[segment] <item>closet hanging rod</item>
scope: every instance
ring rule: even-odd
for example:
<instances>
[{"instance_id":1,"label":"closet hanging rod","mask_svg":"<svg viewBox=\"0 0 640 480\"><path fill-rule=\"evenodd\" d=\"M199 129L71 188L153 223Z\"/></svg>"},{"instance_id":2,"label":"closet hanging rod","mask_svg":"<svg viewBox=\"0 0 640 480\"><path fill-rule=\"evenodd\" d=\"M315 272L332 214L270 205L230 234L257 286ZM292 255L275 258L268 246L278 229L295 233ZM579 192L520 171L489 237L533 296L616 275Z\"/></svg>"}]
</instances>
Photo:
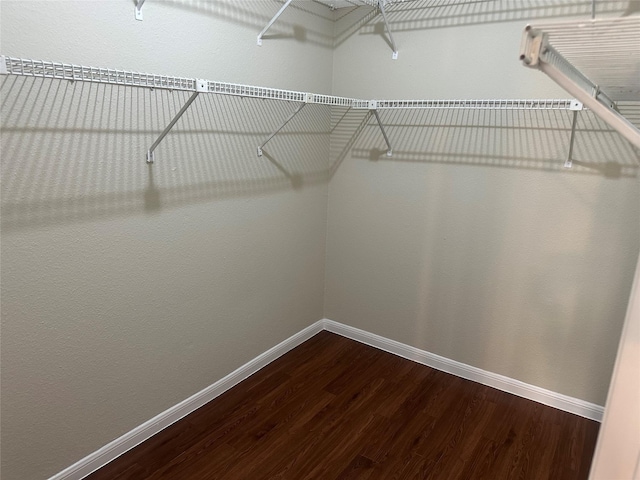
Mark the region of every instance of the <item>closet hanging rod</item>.
<instances>
[{"instance_id":1,"label":"closet hanging rod","mask_svg":"<svg viewBox=\"0 0 640 480\"><path fill-rule=\"evenodd\" d=\"M640 149L640 129L619 112L616 101L628 100L635 101L640 100L640 82L638 82L638 68L640 68L640 17L635 16L609 19L567 22L536 27L528 26L524 29L520 58L527 67L539 69L576 98L617 131L636 147ZM618 55L611 54L619 51Z\"/></svg>"}]
</instances>

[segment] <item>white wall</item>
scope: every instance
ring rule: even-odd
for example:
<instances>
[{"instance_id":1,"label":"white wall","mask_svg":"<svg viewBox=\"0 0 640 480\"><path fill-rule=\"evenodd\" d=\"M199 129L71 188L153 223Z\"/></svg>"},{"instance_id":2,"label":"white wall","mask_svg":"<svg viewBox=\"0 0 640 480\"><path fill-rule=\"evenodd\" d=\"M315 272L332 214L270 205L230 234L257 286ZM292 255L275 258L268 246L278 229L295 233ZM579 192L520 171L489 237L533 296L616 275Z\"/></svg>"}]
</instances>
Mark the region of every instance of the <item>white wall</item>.
<instances>
[{"instance_id":1,"label":"white wall","mask_svg":"<svg viewBox=\"0 0 640 480\"><path fill-rule=\"evenodd\" d=\"M273 160L256 158L256 147L296 106L207 95L201 96L156 151L156 164L147 168L144 153L189 94L2 76L2 411L2 479L19 480L46 478L206 386L323 316L324 251L326 223L329 110L311 106L265 149ZM2 54L8 55L330 93L332 61L330 11L314 3L299 5L288 10L272 31L285 37L256 46L256 35L280 6L274 1L250 2L149 1L143 6L144 22L135 22L131 0L85 1L1 1Z\"/></svg>"},{"instance_id":2,"label":"white wall","mask_svg":"<svg viewBox=\"0 0 640 480\"><path fill-rule=\"evenodd\" d=\"M468 111L380 112L395 152L389 160L381 133L371 119L356 140L348 134L365 116L353 112L331 139L335 174L330 182L325 305L325 316L464 363L601 405L605 399L628 298L640 236L639 158L627 143L587 111L580 114L572 171L563 169L572 120L568 112L494 112ZM524 68L518 60L521 31L530 20L548 21L565 14L589 18L590 2L537 2L551 7L532 8L536 2L478 2L454 7L419 8L446 3L419 1L390 7L389 19L399 48L399 59L393 62L380 17L359 28L357 10L336 22L337 47L334 56L334 93L375 98L567 98L565 94L540 73ZM613 15L625 10L625 2L599 4Z\"/></svg>"}]
</instances>

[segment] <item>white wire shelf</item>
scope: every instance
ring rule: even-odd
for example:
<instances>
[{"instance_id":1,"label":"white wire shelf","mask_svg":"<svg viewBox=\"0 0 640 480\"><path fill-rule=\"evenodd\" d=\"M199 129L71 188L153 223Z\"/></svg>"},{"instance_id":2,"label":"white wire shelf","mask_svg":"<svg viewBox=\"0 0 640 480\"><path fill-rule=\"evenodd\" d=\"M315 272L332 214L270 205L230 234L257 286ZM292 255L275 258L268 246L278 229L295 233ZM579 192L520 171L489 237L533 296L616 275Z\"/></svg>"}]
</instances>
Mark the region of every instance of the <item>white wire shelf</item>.
<instances>
[{"instance_id":1,"label":"white wire shelf","mask_svg":"<svg viewBox=\"0 0 640 480\"><path fill-rule=\"evenodd\" d=\"M98 67L94 67L4 56L0 56L0 74L5 74L74 81L80 81L118 85L198 92L204 93L202 88L198 88L198 83L205 85L204 92L246 97L341 106L355 108L368 108L368 101L357 99L263 87L203 80L197 79L145 73Z\"/></svg>"},{"instance_id":2,"label":"white wire shelf","mask_svg":"<svg viewBox=\"0 0 640 480\"><path fill-rule=\"evenodd\" d=\"M493 99L475 100L471 99L397 100L369 100L256 86L137 72L99 67L94 67L4 56L0 56L0 73L4 74L45 78L62 80L90 82L129 86L208 93L273 100L336 106L358 109L397 109L434 108L482 109L551 110L572 110L571 105L574 100L568 99ZM204 89L198 87L198 83L207 85Z\"/></svg>"},{"instance_id":3,"label":"white wire shelf","mask_svg":"<svg viewBox=\"0 0 640 480\"><path fill-rule=\"evenodd\" d=\"M416 0L352 0L327 3L319 0L315 0L316 2L334 10L338 8L366 6L376 8L382 17L389 38L389 42L392 48L392 59L398 59L398 50L387 18L386 7L399 3L411 2ZM282 6L275 14L257 36L257 45L261 47L265 35L268 31L288 7L292 4L293 0L286 0Z\"/></svg>"},{"instance_id":4,"label":"white wire shelf","mask_svg":"<svg viewBox=\"0 0 640 480\"><path fill-rule=\"evenodd\" d=\"M74 81L83 81L130 86L192 91L196 91L195 79L162 75L151 74L98 67L91 67L45 61L2 56L0 60L0 73Z\"/></svg>"},{"instance_id":5,"label":"white wire shelf","mask_svg":"<svg viewBox=\"0 0 640 480\"><path fill-rule=\"evenodd\" d=\"M629 16L603 19L535 25L534 29L544 32L548 41L558 53L564 57L581 72L615 100L640 101L640 16Z\"/></svg>"},{"instance_id":6,"label":"white wire shelf","mask_svg":"<svg viewBox=\"0 0 640 480\"><path fill-rule=\"evenodd\" d=\"M484 100L377 100L377 109L471 109L494 110L574 110L577 104L575 100L567 99L488 99Z\"/></svg>"},{"instance_id":7,"label":"white wire shelf","mask_svg":"<svg viewBox=\"0 0 640 480\"><path fill-rule=\"evenodd\" d=\"M269 141L308 104L315 104L354 109L365 110L375 117L388 148L388 156L392 155L392 146L377 110L404 109L462 109L505 110L571 110L575 112L582 109L582 103L569 99L493 99L475 100L471 99L437 100L370 100L264 87L154 74L98 67L94 67L4 56L0 55L0 74L33 77L60 80L89 82L124 86L187 91L192 92L191 96L147 151L147 162L153 163L155 149L190 106L199 94L206 93L299 103L297 109L257 148L258 156L262 156L262 150Z\"/></svg>"},{"instance_id":8,"label":"white wire shelf","mask_svg":"<svg viewBox=\"0 0 640 480\"><path fill-rule=\"evenodd\" d=\"M636 147L640 149L640 130L619 111L618 102L627 101L640 102L640 16L625 17L560 23L551 25L529 26L524 31L520 58L526 66L541 70L559 85L593 111Z\"/></svg>"}]
</instances>

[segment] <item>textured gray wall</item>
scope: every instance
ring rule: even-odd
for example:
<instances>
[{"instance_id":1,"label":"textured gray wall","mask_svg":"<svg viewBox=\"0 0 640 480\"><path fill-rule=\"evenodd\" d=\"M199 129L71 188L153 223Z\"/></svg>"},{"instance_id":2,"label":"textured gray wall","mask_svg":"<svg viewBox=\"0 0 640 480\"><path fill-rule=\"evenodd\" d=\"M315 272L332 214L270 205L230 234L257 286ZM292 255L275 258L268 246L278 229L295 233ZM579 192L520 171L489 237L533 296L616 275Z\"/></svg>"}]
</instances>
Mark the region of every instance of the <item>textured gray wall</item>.
<instances>
[{"instance_id":1,"label":"textured gray wall","mask_svg":"<svg viewBox=\"0 0 640 480\"><path fill-rule=\"evenodd\" d=\"M2 458L3 480L42 479L55 473L215 381L323 316L324 255L326 224L329 109L311 105L265 149L272 159L256 157L256 148L296 105L202 94L156 151L156 163L149 169L144 160L145 151L188 97L186 93L2 76ZM298 39L265 40L264 47L256 47L256 35L280 5L276 2L239 2L149 1L143 6L144 22L134 21L132 1L2 2L2 54L327 93L331 93L332 27L329 9L312 3L288 10L272 33L298 35Z\"/></svg>"},{"instance_id":2,"label":"textured gray wall","mask_svg":"<svg viewBox=\"0 0 640 480\"><path fill-rule=\"evenodd\" d=\"M396 152L387 161L379 131L358 112L309 106L267 148L268 158L257 159L254 148L294 109L294 105L202 95L157 150L157 163L150 169L143 161L145 150L189 96L185 93L5 77L0 79L2 98L2 479L41 479L58 471L213 382L323 315L476 366L600 404L604 399L638 249L640 206L637 155L589 113L582 113L575 157L580 163L569 173L560 167L567 147L569 117L563 113L427 112L383 115ZM274 1L149 1L144 7L145 22L134 22L131 0L66 2L1 2L2 54L328 93L357 96L397 98L562 97L566 96L540 74L523 69L516 60L520 31L529 18L588 14L589 2L478 2L455 8L432 8L437 2L412 2L430 8L390 12L401 56L393 63L378 18L368 17L367 8L336 12L337 24L318 3L297 1L274 26L275 38L256 48L255 36L281 4ZM623 9L622 2L606 3L611 11ZM331 192L327 234L327 181ZM325 235L328 251L325 279Z\"/></svg>"},{"instance_id":3,"label":"textured gray wall","mask_svg":"<svg viewBox=\"0 0 640 480\"><path fill-rule=\"evenodd\" d=\"M353 111L336 128L332 141L333 177L330 183L325 306L325 316L479 368L598 404L604 404L636 261L640 236L639 156L625 141L587 111L580 114L572 170L562 169L570 134L571 114L564 112L443 111L380 112L395 151L392 158L385 157L385 144L375 121ZM521 30L529 21L573 15L589 18L590 2L478 2L452 7L415 8L446 3L419 1L393 7L388 15L401 54L394 62L379 18L359 28L358 11L342 17L336 24L337 48L334 55L334 87L336 94L382 98L567 98L565 94L542 74L524 68L518 60ZM610 14L621 14L627 2L598 2ZM361 135L353 137L354 125L361 126Z\"/></svg>"}]
</instances>

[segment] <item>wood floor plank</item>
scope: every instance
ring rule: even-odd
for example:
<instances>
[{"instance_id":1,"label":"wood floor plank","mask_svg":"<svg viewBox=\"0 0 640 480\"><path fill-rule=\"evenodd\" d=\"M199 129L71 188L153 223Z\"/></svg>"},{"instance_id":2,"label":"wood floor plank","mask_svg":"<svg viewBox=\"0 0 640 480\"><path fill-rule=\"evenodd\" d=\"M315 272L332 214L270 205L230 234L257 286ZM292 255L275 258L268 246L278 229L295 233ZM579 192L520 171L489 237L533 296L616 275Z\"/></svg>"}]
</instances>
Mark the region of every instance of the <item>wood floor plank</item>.
<instances>
[{"instance_id":1,"label":"wood floor plank","mask_svg":"<svg viewBox=\"0 0 640 480\"><path fill-rule=\"evenodd\" d=\"M595 422L441 372L328 332L321 332L209 403L89 476L90 480L132 480L339 479L462 479L582 480L587 478L599 425Z\"/></svg>"}]
</instances>

